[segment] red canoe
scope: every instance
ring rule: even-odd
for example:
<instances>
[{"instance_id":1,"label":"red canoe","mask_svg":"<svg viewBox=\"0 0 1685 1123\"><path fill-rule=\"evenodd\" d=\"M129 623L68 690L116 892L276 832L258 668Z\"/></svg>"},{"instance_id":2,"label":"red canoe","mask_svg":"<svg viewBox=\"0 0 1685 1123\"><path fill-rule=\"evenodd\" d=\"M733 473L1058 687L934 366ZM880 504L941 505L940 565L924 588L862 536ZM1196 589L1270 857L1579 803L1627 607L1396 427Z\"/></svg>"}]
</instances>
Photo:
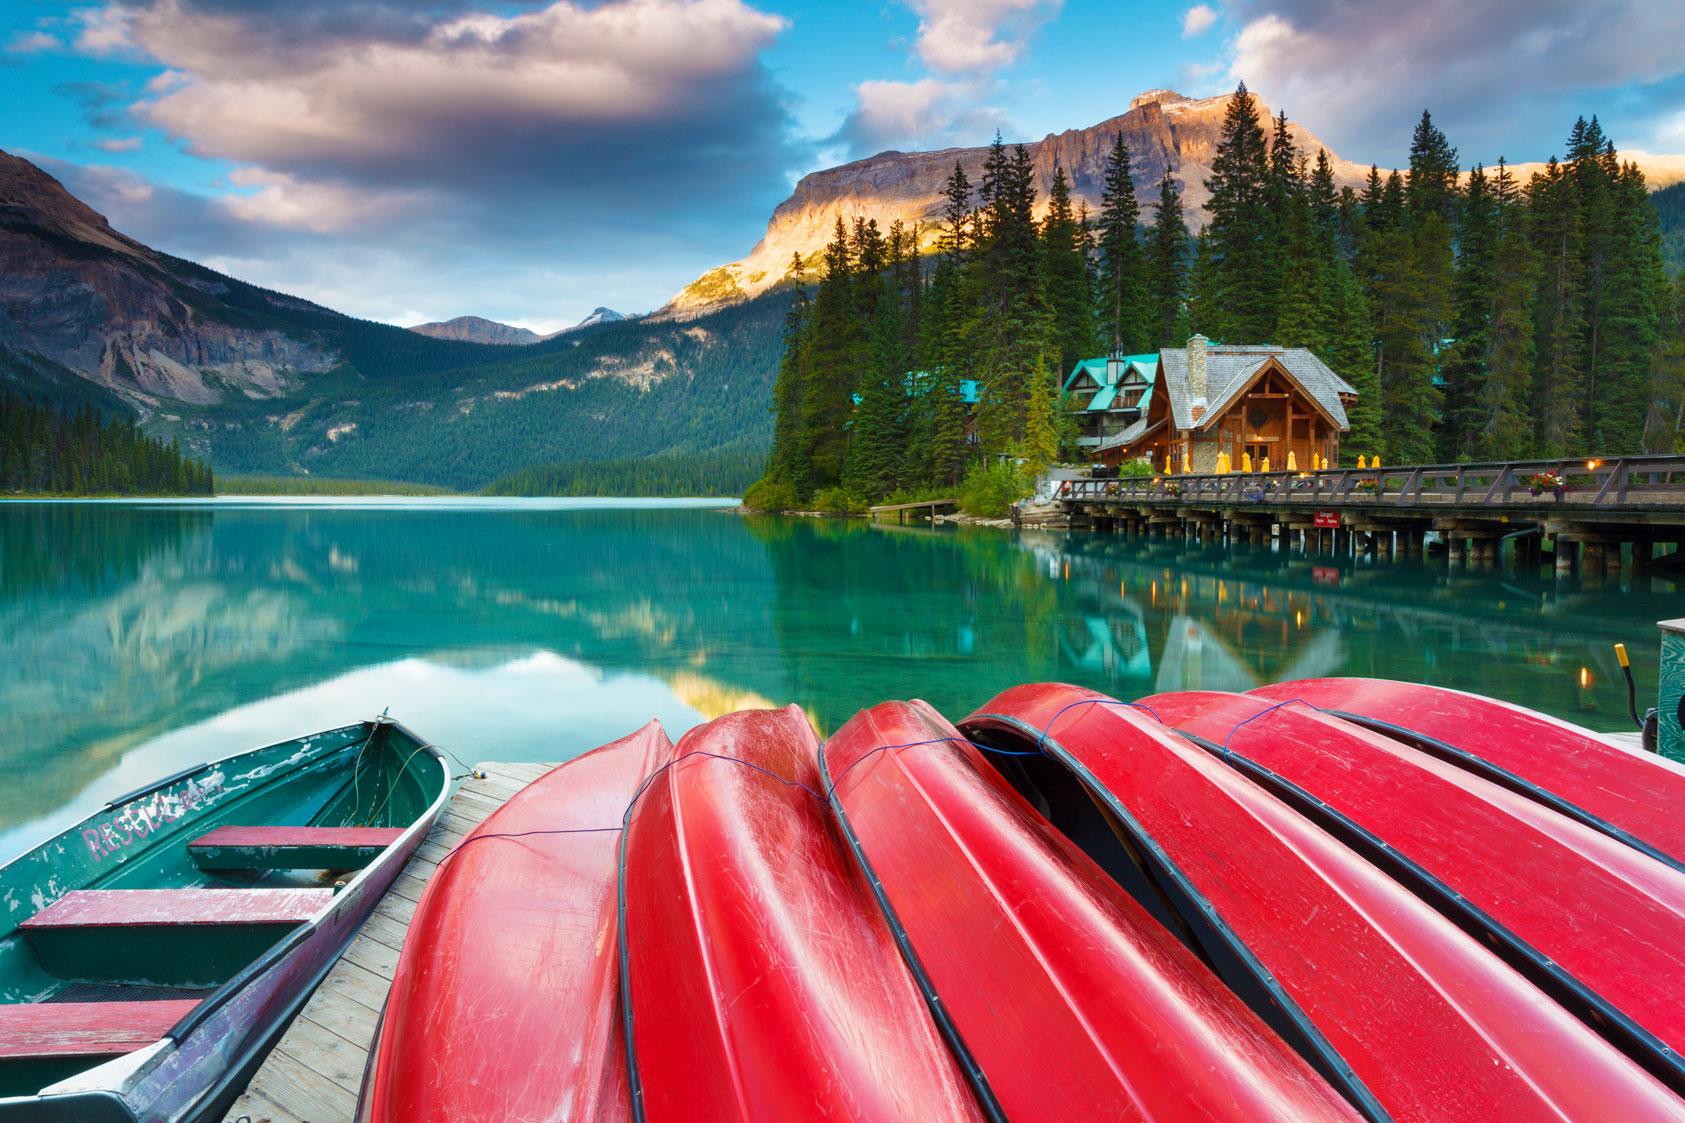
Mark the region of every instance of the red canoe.
<instances>
[{"instance_id":1,"label":"red canoe","mask_svg":"<svg viewBox=\"0 0 1685 1123\"><path fill-rule=\"evenodd\" d=\"M1258 688L1250 693L1277 701L1300 697L1315 707L1403 739L1527 795L1677 867L1685 869L1685 768L1660 756L1619 748L1592 731L1518 706L1449 689L1376 679L1347 678L1301 680Z\"/></svg>"},{"instance_id":2,"label":"red canoe","mask_svg":"<svg viewBox=\"0 0 1685 1123\"><path fill-rule=\"evenodd\" d=\"M844 832L881 893L880 901L936 1011L977 1067L995 1105L1014 1123L1063 1123L1068 1120L1263 1121L1357 1120L1356 1112L1195 956L1033 808L954 728L923 702L890 702L856 714L824 747L823 767Z\"/></svg>"},{"instance_id":3,"label":"red canoe","mask_svg":"<svg viewBox=\"0 0 1685 1123\"><path fill-rule=\"evenodd\" d=\"M983 1119L829 814L818 775L816 738L800 709L744 711L722 717L682 737L673 765L653 781L632 810L624 837L622 950L634 1094L648 1120L766 1121L969 1121Z\"/></svg>"},{"instance_id":4,"label":"red canoe","mask_svg":"<svg viewBox=\"0 0 1685 1123\"><path fill-rule=\"evenodd\" d=\"M612 1123L632 1118L619 1015L616 892L619 825L637 787L671 758L672 746L658 722L556 768L518 793L463 840L429 880L409 929L365 1083L361 1119L369 1123L500 1123L520 1119ZM577 829L590 833L542 833Z\"/></svg>"},{"instance_id":5,"label":"red canoe","mask_svg":"<svg viewBox=\"0 0 1685 1123\"><path fill-rule=\"evenodd\" d=\"M1285 804L1144 713L1072 686L1042 685L1008 689L961 725L974 738L1037 746L1078 780L1148 865L1154 884L1177 905L1192 937L1237 986L1278 998L1307 1021L1303 1044L1332 1050L1381 1106L1372 1116L1403 1121L1685 1120L1685 1102L1429 905Z\"/></svg>"},{"instance_id":6,"label":"red canoe","mask_svg":"<svg viewBox=\"0 0 1685 1123\"><path fill-rule=\"evenodd\" d=\"M1611 1036L1676 1089L1685 1088L1685 1007L1677 991L1685 973L1685 875L1508 789L1373 731L1294 702L1283 705L1247 695L1193 692L1142 699L1164 723L1201 740L1214 753L1364 853L1464 926L1497 947L1514 966L1595 1025L1608 1025Z\"/></svg>"}]
</instances>

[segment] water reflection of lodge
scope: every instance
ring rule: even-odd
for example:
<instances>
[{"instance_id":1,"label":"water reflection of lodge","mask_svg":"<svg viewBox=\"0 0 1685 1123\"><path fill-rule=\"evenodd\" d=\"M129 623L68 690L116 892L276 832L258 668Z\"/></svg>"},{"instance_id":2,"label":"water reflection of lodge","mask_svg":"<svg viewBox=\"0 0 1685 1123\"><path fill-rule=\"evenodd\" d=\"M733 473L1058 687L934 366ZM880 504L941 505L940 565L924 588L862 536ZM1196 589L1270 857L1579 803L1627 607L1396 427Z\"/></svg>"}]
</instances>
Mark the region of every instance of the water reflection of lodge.
<instances>
[{"instance_id":1,"label":"water reflection of lodge","mask_svg":"<svg viewBox=\"0 0 1685 1123\"><path fill-rule=\"evenodd\" d=\"M1127 699L1144 693L1192 689L1245 690L1266 682L1335 674L1408 674L1379 655L1374 643L1353 639L1389 631L1412 658L1429 667L1447 650L1500 654L1520 666L1571 671L1584 659L1607 681L1618 672L1606 664L1603 616L1582 610L1575 594L1517 587L1504 589L1497 600L1459 598L1460 586L1420 571L1412 575L1393 567L1369 571L1320 566L1271 554L1126 549L1115 540L1024 537L1024 545L1038 555L1037 569L1068 582L1081 611L1067 614L1060 622L1061 656L1071 668L1116 684L1112 691ZM1585 633L1585 650L1566 655L1559 631ZM1399 596L1410 576L1420 577L1420 595ZM1549 616L1553 628L1541 631L1538 621ZM1524 607L1524 624L1509 615ZM1330 569L1342 583L1327 584Z\"/></svg>"}]
</instances>

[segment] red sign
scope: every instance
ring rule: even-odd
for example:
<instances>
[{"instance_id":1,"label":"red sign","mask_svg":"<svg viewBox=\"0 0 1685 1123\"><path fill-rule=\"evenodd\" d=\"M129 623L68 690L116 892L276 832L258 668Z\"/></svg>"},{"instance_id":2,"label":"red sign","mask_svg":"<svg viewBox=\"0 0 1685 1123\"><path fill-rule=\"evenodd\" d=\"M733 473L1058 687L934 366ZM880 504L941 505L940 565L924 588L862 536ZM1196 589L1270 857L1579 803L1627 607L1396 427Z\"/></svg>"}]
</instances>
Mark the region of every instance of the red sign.
<instances>
[{"instance_id":1,"label":"red sign","mask_svg":"<svg viewBox=\"0 0 1685 1123\"><path fill-rule=\"evenodd\" d=\"M1320 529L1337 529L1341 527L1342 523L1340 512L1329 510L1317 510L1314 515L1314 527Z\"/></svg>"},{"instance_id":2,"label":"red sign","mask_svg":"<svg viewBox=\"0 0 1685 1123\"><path fill-rule=\"evenodd\" d=\"M1334 567L1317 566L1312 568L1312 579L1315 584L1336 585L1340 582L1340 571Z\"/></svg>"}]
</instances>

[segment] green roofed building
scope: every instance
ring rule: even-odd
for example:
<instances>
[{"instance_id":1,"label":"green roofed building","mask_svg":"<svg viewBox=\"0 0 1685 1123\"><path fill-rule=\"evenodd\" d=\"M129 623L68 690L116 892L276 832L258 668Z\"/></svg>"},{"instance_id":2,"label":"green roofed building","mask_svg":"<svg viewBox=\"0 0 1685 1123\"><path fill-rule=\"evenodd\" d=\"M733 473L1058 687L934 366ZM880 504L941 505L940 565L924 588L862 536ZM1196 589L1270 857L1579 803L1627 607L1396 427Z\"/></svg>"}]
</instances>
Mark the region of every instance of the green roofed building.
<instances>
[{"instance_id":1,"label":"green roofed building","mask_svg":"<svg viewBox=\"0 0 1685 1123\"><path fill-rule=\"evenodd\" d=\"M1104 442L1119 435L1145 415L1157 377L1158 353L1113 355L1081 360L1074 366L1063 386L1066 409L1076 418L1080 431L1079 446L1094 451Z\"/></svg>"}]
</instances>

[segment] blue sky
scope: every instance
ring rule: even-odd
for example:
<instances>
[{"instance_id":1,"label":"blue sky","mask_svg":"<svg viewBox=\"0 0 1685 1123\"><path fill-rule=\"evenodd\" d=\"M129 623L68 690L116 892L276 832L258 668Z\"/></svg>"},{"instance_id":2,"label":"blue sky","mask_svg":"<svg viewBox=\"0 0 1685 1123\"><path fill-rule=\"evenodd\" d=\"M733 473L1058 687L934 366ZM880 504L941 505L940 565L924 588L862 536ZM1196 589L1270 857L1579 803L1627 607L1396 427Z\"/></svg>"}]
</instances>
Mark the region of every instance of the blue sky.
<instances>
[{"instance_id":1,"label":"blue sky","mask_svg":"<svg viewBox=\"0 0 1685 1123\"><path fill-rule=\"evenodd\" d=\"M1244 79L1350 160L1398 163L1420 110L1429 107L1468 161L1539 160L1554 153L1576 114L1597 113L1623 150L1685 153L1685 4L1675 0L1388 0L1213 0L1193 5L1114 0L890 0L856 3L774 0L94 0L73 4L8 0L0 10L0 148L36 159L124 230L161 248L352 313L400 323L471 313L545 329L575 321L599 303L631 311L652 309L706 268L744 255L800 173L884 149L984 143L996 128L1015 140L1104 121L1149 87L1212 95Z\"/></svg>"}]
</instances>

